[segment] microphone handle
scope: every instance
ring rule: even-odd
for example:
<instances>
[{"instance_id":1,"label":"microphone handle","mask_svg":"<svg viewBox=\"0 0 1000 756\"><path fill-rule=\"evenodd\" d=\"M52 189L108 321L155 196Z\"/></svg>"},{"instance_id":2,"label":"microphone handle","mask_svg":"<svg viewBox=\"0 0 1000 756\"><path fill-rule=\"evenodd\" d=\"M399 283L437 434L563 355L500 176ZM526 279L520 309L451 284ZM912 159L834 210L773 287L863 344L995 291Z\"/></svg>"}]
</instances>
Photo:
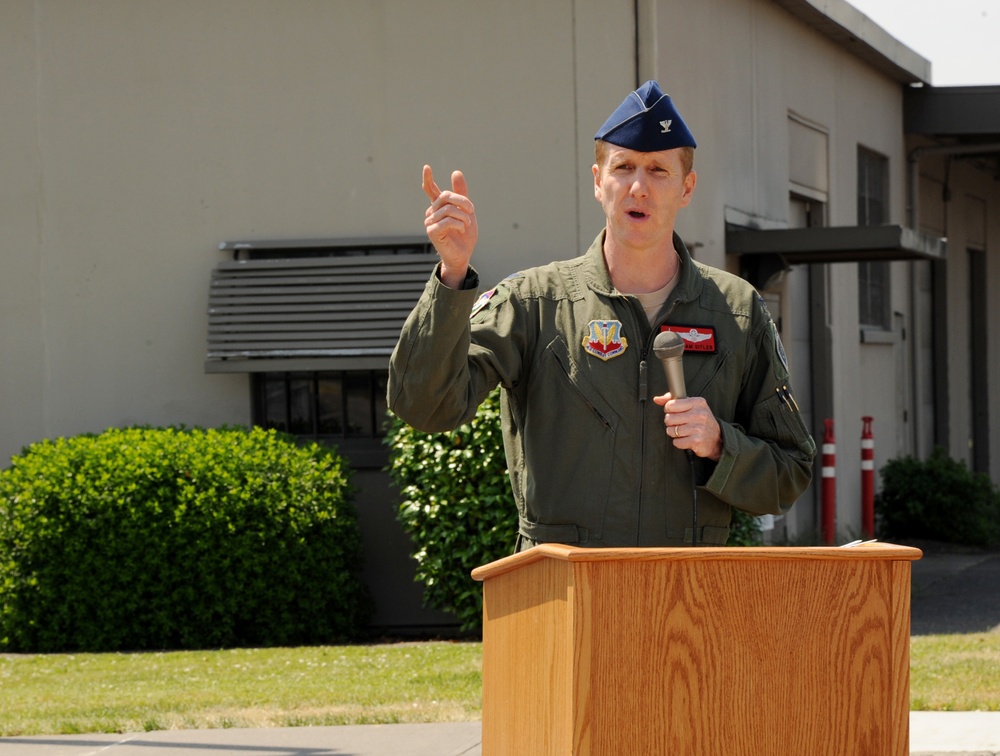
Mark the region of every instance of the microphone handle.
<instances>
[{"instance_id":1,"label":"microphone handle","mask_svg":"<svg viewBox=\"0 0 1000 756\"><path fill-rule=\"evenodd\" d=\"M663 368L666 375L669 391L674 399L682 399L687 398L685 380L683 369L682 359L678 357L663 359L662 362Z\"/></svg>"},{"instance_id":2,"label":"microphone handle","mask_svg":"<svg viewBox=\"0 0 1000 756\"><path fill-rule=\"evenodd\" d=\"M683 371L682 357L669 357L661 359L662 366L666 376L670 393L674 399L687 399L685 379ZM689 448L685 453L691 468L692 480L692 547L697 547L697 483L695 476L694 454Z\"/></svg>"}]
</instances>

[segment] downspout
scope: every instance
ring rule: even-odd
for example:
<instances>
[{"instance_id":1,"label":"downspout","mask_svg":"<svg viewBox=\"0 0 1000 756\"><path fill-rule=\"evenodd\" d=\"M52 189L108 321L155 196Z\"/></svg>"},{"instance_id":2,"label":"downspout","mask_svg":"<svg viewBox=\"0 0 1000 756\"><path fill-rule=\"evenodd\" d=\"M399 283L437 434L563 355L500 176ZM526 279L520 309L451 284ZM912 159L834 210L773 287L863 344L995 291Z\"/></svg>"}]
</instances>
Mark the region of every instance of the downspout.
<instances>
[{"instance_id":1,"label":"downspout","mask_svg":"<svg viewBox=\"0 0 1000 756\"><path fill-rule=\"evenodd\" d=\"M634 38L634 85L636 89L641 85L640 78L641 73L640 52L641 47L640 28L641 24L640 17L640 4L643 0L633 0Z\"/></svg>"},{"instance_id":2,"label":"downspout","mask_svg":"<svg viewBox=\"0 0 1000 756\"><path fill-rule=\"evenodd\" d=\"M635 88L639 87L645 80L655 78L657 41L656 36L656 0L633 0L633 11L635 27L634 50L634 68Z\"/></svg>"}]
</instances>

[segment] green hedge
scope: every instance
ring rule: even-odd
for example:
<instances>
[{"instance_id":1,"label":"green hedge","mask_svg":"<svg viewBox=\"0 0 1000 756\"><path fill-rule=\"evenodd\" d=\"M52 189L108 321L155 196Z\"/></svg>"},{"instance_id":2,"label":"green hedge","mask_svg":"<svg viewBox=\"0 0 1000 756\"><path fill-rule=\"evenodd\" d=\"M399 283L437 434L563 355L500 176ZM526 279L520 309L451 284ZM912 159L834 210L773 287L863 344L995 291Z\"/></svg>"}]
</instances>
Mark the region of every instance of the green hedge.
<instances>
[{"instance_id":1,"label":"green hedge","mask_svg":"<svg viewBox=\"0 0 1000 756\"><path fill-rule=\"evenodd\" d=\"M469 576L472 569L512 553L518 526L517 516L508 476L502 441L499 407L499 391L494 391L480 407L475 420L450 433L428 434L416 431L395 417L387 439L392 451L389 470L402 495L398 516L404 530L411 538L415 546L416 579L425 585L425 605L455 614L466 631L481 628L482 599L481 586Z\"/></svg>"},{"instance_id":2,"label":"green hedge","mask_svg":"<svg viewBox=\"0 0 1000 756\"><path fill-rule=\"evenodd\" d=\"M451 433L427 434L414 430L396 417L387 440L392 450L390 471L402 494L398 518L415 545L416 579L425 585L425 604L455 614L467 631L481 628L482 601L481 586L468 576L473 568L511 554L516 540L518 521L504 454L499 411L500 394L498 389L487 398L472 421ZM734 509L730 545L759 545L761 538L756 518Z\"/></svg>"},{"instance_id":3,"label":"green hedge","mask_svg":"<svg viewBox=\"0 0 1000 756\"><path fill-rule=\"evenodd\" d=\"M881 470L881 490L875 501L880 535L888 538L904 540L909 538L926 539L959 544L982 546L1000 545L1000 492L987 475L970 471L965 463L953 460L940 448L936 448L927 461L908 456L889 461Z\"/></svg>"},{"instance_id":4,"label":"green hedge","mask_svg":"<svg viewBox=\"0 0 1000 756\"><path fill-rule=\"evenodd\" d=\"M272 431L129 428L33 444L0 473L0 649L22 652L144 650L324 643L359 636L371 606L360 579L360 537L350 495L348 470L340 456L315 444L304 448Z\"/></svg>"}]
</instances>

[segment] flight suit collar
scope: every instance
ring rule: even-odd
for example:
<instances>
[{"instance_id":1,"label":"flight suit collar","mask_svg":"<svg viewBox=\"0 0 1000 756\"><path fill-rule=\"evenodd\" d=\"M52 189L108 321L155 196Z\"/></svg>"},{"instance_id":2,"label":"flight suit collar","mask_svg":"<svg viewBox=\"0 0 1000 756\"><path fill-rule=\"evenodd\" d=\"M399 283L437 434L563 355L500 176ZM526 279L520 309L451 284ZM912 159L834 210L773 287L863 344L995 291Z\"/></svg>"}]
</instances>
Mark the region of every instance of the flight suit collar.
<instances>
[{"instance_id":1,"label":"flight suit collar","mask_svg":"<svg viewBox=\"0 0 1000 756\"><path fill-rule=\"evenodd\" d=\"M600 294L608 296L621 296L612 283L605 261L603 250L607 230L603 228L585 254L585 274L588 287ZM680 275L676 286L671 296L674 301L687 302L694 300L699 296L703 281L682 239L674 232L673 242L681 263Z\"/></svg>"}]
</instances>

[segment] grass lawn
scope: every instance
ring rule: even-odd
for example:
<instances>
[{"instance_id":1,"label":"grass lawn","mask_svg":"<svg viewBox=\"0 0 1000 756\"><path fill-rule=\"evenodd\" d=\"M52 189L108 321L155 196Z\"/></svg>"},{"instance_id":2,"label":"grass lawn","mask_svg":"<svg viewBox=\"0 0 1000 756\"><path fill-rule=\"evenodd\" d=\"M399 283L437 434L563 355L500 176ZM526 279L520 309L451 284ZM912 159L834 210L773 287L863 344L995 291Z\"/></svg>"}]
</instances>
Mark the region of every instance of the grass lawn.
<instances>
[{"instance_id":1,"label":"grass lawn","mask_svg":"<svg viewBox=\"0 0 1000 756\"><path fill-rule=\"evenodd\" d=\"M912 710L960 711L983 710L1000 711L1000 630L988 633L921 636L911 637L911 666L910 697Z\"/></svg>"},{"instance_id":2,"label":"grass lawn","mask_svg":"<svg viewBox=\"0 0 1000 756\"><path fill-rule=\"evenodd\" d=\"M0 655L0 735L63 734L238 727L264 727L471 720L479 717L481 708L481 644L475 643L428 642L379 645L123 654Z\"/></svg>"},{"instance_id":3,"label":"grass lawn","mask_svg":"<svg viewBox=\"0 0 1000 756\"><path fill-rule=\"evenodd\" d=\"M145 730L455 721L477 719L481 711L481 644L470 642L423 642L379 645L126 654L0 655L0 735L72 734L90 732L132 732ZM964 635L918 636L911 640L911 708L918 710L1000 710L1000 632Z\"/></svg>"}]
</instances>

